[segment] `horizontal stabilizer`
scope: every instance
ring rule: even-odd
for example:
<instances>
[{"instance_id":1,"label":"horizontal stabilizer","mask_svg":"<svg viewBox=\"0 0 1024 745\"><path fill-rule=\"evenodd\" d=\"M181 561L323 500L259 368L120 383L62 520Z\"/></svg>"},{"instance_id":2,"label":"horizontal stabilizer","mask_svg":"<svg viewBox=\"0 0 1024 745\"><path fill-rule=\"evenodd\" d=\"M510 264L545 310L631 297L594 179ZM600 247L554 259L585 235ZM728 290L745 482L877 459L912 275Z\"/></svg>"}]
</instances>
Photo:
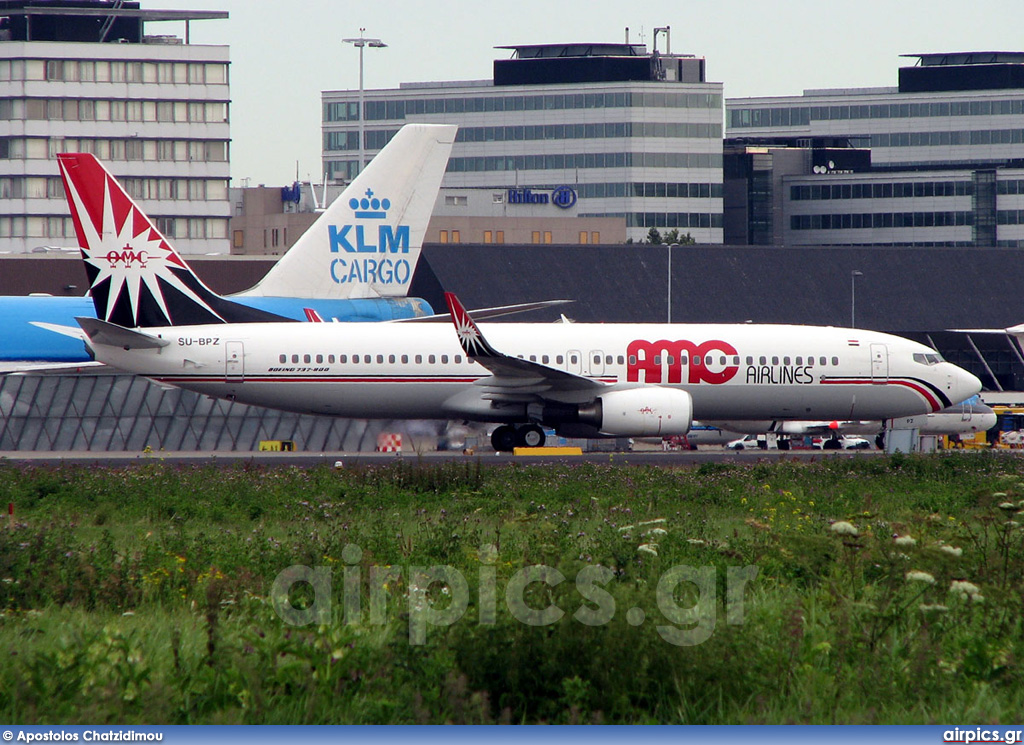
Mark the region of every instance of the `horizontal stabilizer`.
<instances>
[{"instance_id":1,"label":"horizontal stabilizer","mask_svg":"<svg viewBox=\"0 0 1024 745\"><path fill-rule=\"evenodd\" d=\"M29 321L30 324L39 328L50 331L65 336L78 339L84 341L86 337L82 329L78 327L73 327L43 322Z\"/></svg>"},{"instance_id":2,"label":"horizontal stabilizer","mask_svg":"<svg viewBox=\"0 0 1024 745\"><path fill-rule=\"evenodd\" d=\"M94 318L78 317L76 319L92 344L121 347L125 349L158 349L169 345L169 341L143 332L127 328Z\"/></svg>"}]
</instances>

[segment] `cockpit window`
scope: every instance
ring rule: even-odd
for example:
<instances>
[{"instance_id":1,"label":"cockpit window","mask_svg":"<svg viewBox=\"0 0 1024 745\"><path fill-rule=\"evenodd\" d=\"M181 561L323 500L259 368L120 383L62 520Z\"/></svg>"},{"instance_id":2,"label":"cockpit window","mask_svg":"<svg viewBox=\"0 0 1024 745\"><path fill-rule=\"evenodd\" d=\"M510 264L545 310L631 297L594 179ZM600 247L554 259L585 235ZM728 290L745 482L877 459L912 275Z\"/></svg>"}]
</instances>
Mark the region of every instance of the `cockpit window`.
<instances>
[{"instance_id":1,"label":"cockpit window","mask_svg":"<svg viewBox=\"0 0 1024 745\"><path fill-rule=\"evenodd\" d=\"M913 360L921 364L930 366L938 364L943 361L942 357L936 352L930 353L913 353Z\"/></svg>"}]
</instances>

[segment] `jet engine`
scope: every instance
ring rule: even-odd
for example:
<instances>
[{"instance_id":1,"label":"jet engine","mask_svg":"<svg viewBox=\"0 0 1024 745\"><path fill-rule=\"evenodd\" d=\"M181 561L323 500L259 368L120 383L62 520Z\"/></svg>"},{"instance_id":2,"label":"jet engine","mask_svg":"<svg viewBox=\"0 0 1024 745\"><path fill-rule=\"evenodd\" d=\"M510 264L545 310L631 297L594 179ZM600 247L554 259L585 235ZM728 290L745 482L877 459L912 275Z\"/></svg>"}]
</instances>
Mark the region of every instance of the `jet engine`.
<instances>
[{"instance_id":1,"label":"jet engine","mask_svg":"<svg viewBox=\"0 0 1024 745\"><path fill-rule=\"evenodd\" d=\"M684 435L690 430L693 417L692 398L686 391L655 386L609 392L596 399L592 404L581 406L579 410L579 422L596 427L602 434L614 436L634 436L638 437Z\"/></svg>"}]
</instances>

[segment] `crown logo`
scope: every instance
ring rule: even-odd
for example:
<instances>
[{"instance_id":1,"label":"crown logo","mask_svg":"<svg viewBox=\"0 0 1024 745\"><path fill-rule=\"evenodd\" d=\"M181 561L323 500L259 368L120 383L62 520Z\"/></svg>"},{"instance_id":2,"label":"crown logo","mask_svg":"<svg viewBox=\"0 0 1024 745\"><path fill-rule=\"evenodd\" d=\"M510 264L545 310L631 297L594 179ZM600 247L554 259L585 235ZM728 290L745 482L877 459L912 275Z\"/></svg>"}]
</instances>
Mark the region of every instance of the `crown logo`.
<instances>
[{"instance_id":1,"label":"crown logo","mask_svg":"<svg viewBox=\"0 0 1024 745\"><path fill-rule=\"evenodd\" d=\"M369 187L366 191L366 196L361 199L353 198L349 200L350 207L355 211L355 218L387 219L387 211L391 205L390 200L386 198L380 199L374 196L374 192Z\"/></svg>"}]
</instances>

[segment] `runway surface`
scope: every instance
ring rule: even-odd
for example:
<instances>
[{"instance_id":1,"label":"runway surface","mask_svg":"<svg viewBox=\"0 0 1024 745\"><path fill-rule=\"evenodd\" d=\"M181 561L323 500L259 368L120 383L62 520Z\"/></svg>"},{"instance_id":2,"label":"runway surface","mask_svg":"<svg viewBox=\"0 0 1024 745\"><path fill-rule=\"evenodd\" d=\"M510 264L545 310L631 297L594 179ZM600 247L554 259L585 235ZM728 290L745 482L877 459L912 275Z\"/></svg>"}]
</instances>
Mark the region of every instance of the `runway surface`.
<instances>
[{"instance_id":1,"label":"runway surface","mask_svg":"<svg viewBox=\"0 0 1024 745\"><path fill-rule=\"evenodd\" d=\"M140 453L124 452L0 452L0 465L52 466L66 464L118 467L159 463L192 466L216 464L227 467L248 464L308 467L323 465L351 468L399 463L431 465L478 461L484 465L574 464L581 463L671 467L689 467L707 463L751 463L760 461L773 462L781 460L812 462L827 458L872 458L885 455L882 451L831 451L809 450L771 451L730 451L722 449L670 452L654 451L618 452L593 452L572 456L540 455L518 456L507 453L487 452L469 455L459 452L399 453L339 452L193 452L189 451Z\"/></svg>"}]
</instances>

